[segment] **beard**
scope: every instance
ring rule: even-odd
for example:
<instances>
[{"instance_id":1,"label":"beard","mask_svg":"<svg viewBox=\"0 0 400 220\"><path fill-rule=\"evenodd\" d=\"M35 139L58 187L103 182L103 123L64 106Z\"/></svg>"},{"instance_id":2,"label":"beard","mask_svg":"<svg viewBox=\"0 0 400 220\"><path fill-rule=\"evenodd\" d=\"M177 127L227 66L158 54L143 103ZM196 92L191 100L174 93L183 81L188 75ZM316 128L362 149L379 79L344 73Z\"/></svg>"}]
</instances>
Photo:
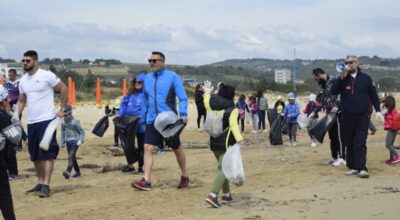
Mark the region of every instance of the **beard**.
<instances>
[{"instance_id":1,"label":"beard","mask_svg":"<svg viewBox=\"0 0 400 220\"><path fill-rule=\"evenodd\" d=\"M33 65L29 67L24 67L26 66L23 67L24 71L28 72L32 70L33 70L34 66Z\"/></svg>"},{"instance_id":2,"label":"beard","mask_svg":"<svg viewBox=\"0 0 400 220\"><path fill-rule=\"evenodd\" d=\"M352 74L356 72L356 69L351 69L347 71L349 72L347 73Z\"/></svg>"}]
</instances>

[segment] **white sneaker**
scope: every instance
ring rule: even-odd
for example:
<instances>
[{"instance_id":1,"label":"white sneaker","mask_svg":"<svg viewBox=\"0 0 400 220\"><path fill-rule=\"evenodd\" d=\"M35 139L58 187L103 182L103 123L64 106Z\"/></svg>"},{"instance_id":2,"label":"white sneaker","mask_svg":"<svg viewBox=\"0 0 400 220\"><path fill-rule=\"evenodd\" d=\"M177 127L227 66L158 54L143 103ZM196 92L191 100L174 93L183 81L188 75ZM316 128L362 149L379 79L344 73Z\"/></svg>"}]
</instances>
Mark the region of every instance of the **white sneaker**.
<instances>
[{"instance_id":1,"label":"white sneaker","mask_svg":"<svg viewBox=\"0 0 400 220\"><path fill-rule=\"evenodd\" d=\"M325 165L332 165L335 161L336 160L332 158L324 162Z\"/></svg>"},{"instance_id":2,"label":"white sneaker","mask_svg":"<svg viewBox=\"0 0 400 220\"><path fill-rule=\"evenodd\" d=\"M338 167L344 165L346 165L346 161L343 160L345 159L339 158L335 160L335 162L331 165Z\"/></svg>"},{"instance_id":3,"label":"white sneaker","mask_svg":"<svg viewBox=\"0 0 400 220\"><path fill-rule=\"evenodd\" d=\"M259 132L255 130L254 130L250 132L254 134L257 133Z\"/></svg>"},{"instance_id":4,"label":"white sneaker","mask_svg":"<svg viewBox=\"0 0 400 220\"><path fill-rule=\"evenodd\" d=\"M203 128L199 128L198 130L199 132L203 132Z\"/></svg>"},{"instance_id":5,"label":"white sneaker","mask_svg":"<svg viewBox=\"0 0 400 220\"><path fill-rule=\"evenodd\" d=\"M345 175L349 176L358 174L358 171L353 169L349 169L351 170L346 171Z\"/></svg>"},{"instance_id":6,"label":"white sneaker","mask_svg":"<svg viewBox=\"0 0 400 220\"><path fill-rule=\"evenodd\" d=\"M317 146L315 142L312 142L310 146L312 147L316 147Z\"/></svg>"},{"instance_id":7,"label":"white sneaker","mask_svg":"<svg viewBox=\"0 0 400 220\"><path fill-rule=\"evenodd\" d=\"M363 178L369 178L369 174L366 170L362 170L358 173L358 177Z\"/></svg>"},{"instance_id":8,"label":"white sneaker","mask_svg":"<svg viewBox=\"0 0 400 220\"><path fill-rule=\"evenodd\" d=\"M292 142L292 146L295 147L297 146L297 143L296 142Z\"/></svg>"}]
</instances>

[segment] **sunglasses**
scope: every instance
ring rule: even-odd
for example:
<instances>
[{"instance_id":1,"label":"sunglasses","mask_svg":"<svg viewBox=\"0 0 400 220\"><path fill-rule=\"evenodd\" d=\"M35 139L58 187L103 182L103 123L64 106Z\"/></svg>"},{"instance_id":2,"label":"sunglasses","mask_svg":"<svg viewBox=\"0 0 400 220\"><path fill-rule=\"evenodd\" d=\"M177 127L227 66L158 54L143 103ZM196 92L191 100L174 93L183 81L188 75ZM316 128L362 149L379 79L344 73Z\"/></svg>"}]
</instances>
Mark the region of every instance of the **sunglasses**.
<instances>
[{"instance_id":1,"label":"sunglasses","mask_svg":"<svg viewBox=\"0 0 400 220\"><path fill-rule=\"evenodd\" d=\"M350 65L354 63L356 61L346 61L345 63L346 65L350 64Z\"/></svg>"},{"instance_id":2,"label":"sunglasses","mask_svg":"<svg viewBox=\"0 0 400 220\"><path fill-rule=\"evenodd\" d=\"M33 60L27 59L22 59L21 62L24 63L29 63Z\"/></svg>"},{"instance_id":3,"label":"sunglasses","mask_svg":"<svg viewBox=\"0 0 400 220\"><path fill-rule=\"evenodd\" d=\"M156 63L158 61L163 61L163 59L148 59L148 62L151 63Z\"/></svg>"},{"instance_id":4,"label":"sunglasses","mask_svg":"<svg viewBox=\"0 0 400 220\"><path fill-rule=\"evenodd\" d=\"M143 84L143 82L141 81L135 81L136 84Z\"/></svg>"}]
</instances>

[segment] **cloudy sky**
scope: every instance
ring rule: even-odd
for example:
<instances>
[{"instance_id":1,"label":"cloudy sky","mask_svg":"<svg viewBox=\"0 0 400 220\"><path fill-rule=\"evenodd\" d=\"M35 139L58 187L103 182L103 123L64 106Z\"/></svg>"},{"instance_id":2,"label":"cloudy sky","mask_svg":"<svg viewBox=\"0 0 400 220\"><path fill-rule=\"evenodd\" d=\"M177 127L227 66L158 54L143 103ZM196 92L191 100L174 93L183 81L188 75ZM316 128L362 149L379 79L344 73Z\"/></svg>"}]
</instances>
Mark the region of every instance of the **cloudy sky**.
<instances>
[{"instance_id":1,"label":"cloudy sky","mask_svg":"<svg viewBox=\"0 0 400 220\"><path fill-rule=\"evenodd\" d=\"M168 63L181 64L206 64L232 58L267 58L292 59L294 47L299 58L340 58L349 53L359 55L375 55L394 58L400 57L400 1L392 0L259 0L153 0L149 1L129 0L71 0L65 1L43 0L28 1L14 0L0 0L0 57L20 59L23 52L29 49L37 50L41 59L48 57L54 57L78 59L113 58L128 62L145 63L150 51L159 50L166 54Z\"/></svg>"}]
</instances>

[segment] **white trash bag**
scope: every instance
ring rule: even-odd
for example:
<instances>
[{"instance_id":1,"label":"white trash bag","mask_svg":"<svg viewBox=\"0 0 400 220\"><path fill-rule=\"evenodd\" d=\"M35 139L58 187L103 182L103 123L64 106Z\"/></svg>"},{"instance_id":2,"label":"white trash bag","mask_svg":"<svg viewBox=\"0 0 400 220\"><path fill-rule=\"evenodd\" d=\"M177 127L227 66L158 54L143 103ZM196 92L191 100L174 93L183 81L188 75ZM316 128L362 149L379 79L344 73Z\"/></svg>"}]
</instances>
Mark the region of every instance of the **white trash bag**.
<instances>
[{"instance_id":1,"label":"white trash bag","mask_svg":"<svg viewBox=\"0 0 400 220\"><path fill-rule=\"evenodd\" d=\"M244 171L240 149L241 146L239 144L235 144L227 149L227 150L223 157L222 164L222 170L225 176L229 181L238 186L242 185L245 179Z\"/></svg>"},{"instance_id":2,"label":"white trash bag","mask_svg":"<svg viewBox=\"0 0 400 220\"><path fill-rule=\"evenodd\" d=\"M302 112L301 112L297 119L298 124L300 127L301 128L307 128L309 125L309 120L306 114Z\"/></svg>"},{"instance_id":3,"label":"white trash bag","mask_svg":"<svg viewBox=\"0 0 400 220\"><path fill-rule=\"evenodd\" d=\"M48 151L53 135L57 127L60 122L61 119L58 117L57 117L51 121L48 125L46 129L42 139L39 145L39 147L43 150Z\"/></svg>"}]
</instances>

